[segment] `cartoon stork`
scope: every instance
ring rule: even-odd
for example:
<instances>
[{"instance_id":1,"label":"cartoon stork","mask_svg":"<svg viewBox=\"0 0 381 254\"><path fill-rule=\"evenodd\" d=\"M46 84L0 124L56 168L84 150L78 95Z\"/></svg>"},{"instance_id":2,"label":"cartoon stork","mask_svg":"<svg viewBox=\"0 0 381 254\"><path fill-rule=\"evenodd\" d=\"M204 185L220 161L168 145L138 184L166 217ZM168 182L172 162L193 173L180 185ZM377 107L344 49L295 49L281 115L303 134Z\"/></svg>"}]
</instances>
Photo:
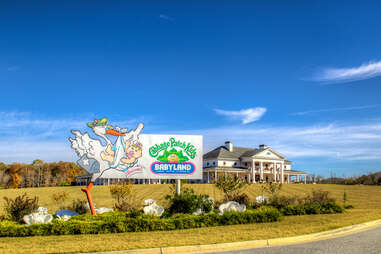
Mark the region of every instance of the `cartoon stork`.
<instances>
[{"instance_id":1,"label":"cartoon stork","mask_svg":"<svg viewBox=\"0 0 381 254\"><path fill-rule=\"evenodd\" d=\"M93 130L94 134L102 138L106 141L106 145L107 147L112 146L112 142L108 139L106 135L119 136L124 136L126 135L118 130L114 130L112 126L111 125L107 125L108 119L106 118L99 119L101 120L94 119L94 121L87 124L88 126L89 127ZM87 197L90 208L92 215L96 215L95 210L90 193L90 189L91 189L95 181L91 180L88 186L84 188L80 189L84 192L85 192ZM127 129L123 129L120 131L127 132Z\"/></svg>"},{"instance_id":2,"label":"cartoon stork","mask_svg":"<svg viewBox=\"0 0 381 254\"><path fill-rule=\"evenodd\" d=\"M103 118L99 120L96 119L91 123L86 124L93 130L94 134L102 138L106 141L107 145L111 145L113 143L107 138L106 134L114 136L125 136L125 134L117 130L114 130L112 126L111 125L107 125L108 120L107 118ZM127 129L122 129L122 131L127 131Z\"/></svg>"}]
</instances>

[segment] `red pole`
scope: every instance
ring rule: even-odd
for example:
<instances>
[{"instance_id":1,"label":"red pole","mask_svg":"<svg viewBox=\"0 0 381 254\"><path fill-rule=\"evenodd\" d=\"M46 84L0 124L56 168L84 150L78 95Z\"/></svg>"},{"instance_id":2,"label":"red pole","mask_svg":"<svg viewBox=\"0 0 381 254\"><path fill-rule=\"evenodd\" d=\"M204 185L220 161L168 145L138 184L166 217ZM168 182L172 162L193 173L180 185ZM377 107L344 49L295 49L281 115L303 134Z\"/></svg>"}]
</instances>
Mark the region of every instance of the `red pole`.
<instances>
[{"instance_id":1,"label":"red pole","mask_svg":"<svg viewBox=\"0 0 381 254\"><path fill-rule=\"evenodd\" d=\"M95 182L90 182L88 186L85 188L80 189L87 194L86 195L88 200L88 201L92 216L96 216L96 214L92 200L90 193L90 191L94 183Z\"/></svg>"}]
</instances>

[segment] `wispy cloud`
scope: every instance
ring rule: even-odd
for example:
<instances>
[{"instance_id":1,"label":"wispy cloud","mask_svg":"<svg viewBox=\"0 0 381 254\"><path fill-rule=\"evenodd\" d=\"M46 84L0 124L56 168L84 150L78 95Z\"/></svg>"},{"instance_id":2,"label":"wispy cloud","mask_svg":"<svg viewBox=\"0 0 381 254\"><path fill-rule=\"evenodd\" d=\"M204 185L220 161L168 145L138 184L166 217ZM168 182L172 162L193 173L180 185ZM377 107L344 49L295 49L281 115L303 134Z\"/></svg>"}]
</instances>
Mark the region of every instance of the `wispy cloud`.
<instances>
[{"instance_id":1,"label":"wispy cloud","mask_svg":"<svg viewBox=\"0 0 381 254\"><path fill-rule=\"evenodd\" d=\"M381 75L381 61L376 62L372 61L372 62L365 63L361 65L356 67L346 68L328 68L324 69L318 73L315 77L315 81L332 82L347 82L351 81L368 79L374 77Z\"/></svg>"},{"instance_id":2,"label":"wispy cloud","mask_svg":"<svg viewBox=\"0 0 381 254\"><path fill-rule=\"evenodd\" d=\"M244 109L237 111L231 111L218 109L214 109L215 112L220 115L226 116L229 118L233 120L239 120L243 123L241 124L246 124L257 121L266 113L267 109L262 107L258 107L254 108Z\"/></svg>"},{"instance_id":3,"label":"wispy cloud","mask_svg":"<svg viewBox=\"0 0 381 254\"><path fill-rule=\"evenodd\" d=\"M77 129L86 132L90 132L86 124L96 116L90 114L85 117L52 118L39 116L28 112L16 112L0 112L0 161L8 163L16 162L30 162L37 158L48 161L53 161L66 160L73 161L76 159L75 154L70 147L70 143L67 138L71 136L70 130ZM118 121L119 117L110 119L113 125L123 127L134 128L140 122L144 122L144 118L130 119L123 119Z\"/></svg>"},{"instance_id":4,"label":"wispy cloud","mask_svg":"<svg viewBox=\"0 0 381 254\"><path fill-rule=\"evenodd\" d=\"M20 70L20 66L11 66L7 68L7 71L10 72L15 72L19 70Z\"/></svg>"},{"instance_id":5,"label":"wispy cloud","mask_svg":"<svg viewBox=\"0 0 381 254\"><path fill-rule=\"evenodd\" d=\"M167 20L170 21L174 21L174 18L173 18L169 16L164 14L160 14L159 17L161 19Z\"/></svg>"},{"instance_id":6,"label":"wispy cloud","mask_svg":"<svg viewBox=\"0 0 381 254\"><path fill-rule=\"evenodd\" d=\"M314 158L319 158L323 160L332 160L342 162L376 160L381 161L381 122L375 122L371 124L331 124L317 125L295 126L287 126L271 127L266 125L244 126L228 126L209 129L201 129L186 132L191 133L204 135L204 146L205 152L222 144L227 140L233 141L237 146L250 147L256 147L260 144L266 144L279 151L291 160Z\"/></svg>"},{"instance_id":7,"label":"wispy cloud","mask_svg":"<svg viewBox=\"0 0 381 254\"><path fill-rule=\"evenodd\" d=\"M375 108L381 106L381 104L376 104L374 105L369 105L350 107L335 108L325 109L313 110L307 111L303 111L299 112L291 113L291 115L300 115L298 116L311 114L318 113L330 112L341 111L349 111L366 109Z\"/></svg>"}]
</instances>

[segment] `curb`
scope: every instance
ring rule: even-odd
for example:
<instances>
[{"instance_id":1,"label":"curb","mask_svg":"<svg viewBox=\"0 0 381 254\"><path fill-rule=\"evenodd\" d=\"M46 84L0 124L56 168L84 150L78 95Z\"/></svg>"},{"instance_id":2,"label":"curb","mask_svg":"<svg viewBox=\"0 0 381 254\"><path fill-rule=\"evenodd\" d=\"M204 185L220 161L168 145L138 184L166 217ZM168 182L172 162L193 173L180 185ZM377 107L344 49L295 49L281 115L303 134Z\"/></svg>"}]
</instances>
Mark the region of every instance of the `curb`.
<instances>
[{"instance_id":1,"label":"curb","mask_svg":"<svg viewBox=\"0 0 381 254\"><path fill-rule=\"evenodd\" d=\"M381 226L381 219L378 220L362 223L332 230L304 235L281 238L275 238L264 240L254 240L238 242L214 244L168 247L154 248L146 249L126 250L118 251L96 252L98 254L111 254L128 253L151 254L176 254L180 253L185 254L208 253L215 252L244 250L249 249L271 247L289 245L318 241L345 236L351 234L360 232L377 227Z\"/></svg>"}]
</instances>

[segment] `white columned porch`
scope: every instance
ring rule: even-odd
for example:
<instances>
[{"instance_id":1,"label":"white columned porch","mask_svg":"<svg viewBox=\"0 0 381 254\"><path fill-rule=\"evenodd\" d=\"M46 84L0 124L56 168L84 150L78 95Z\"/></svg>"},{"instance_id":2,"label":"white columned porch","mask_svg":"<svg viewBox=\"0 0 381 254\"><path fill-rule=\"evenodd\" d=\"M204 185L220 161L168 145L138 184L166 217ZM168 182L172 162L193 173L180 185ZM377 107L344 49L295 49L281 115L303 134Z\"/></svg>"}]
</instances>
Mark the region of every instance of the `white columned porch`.
<instances>
[{"instance_id":1,"label":"white columned porch","mask_svg":"<svg viewBox=\"0 0 381 254\"><path fill-rule=\"evenodd\" d=\"M281 165L281 182L283 185L284 181L284 163L279 164Z\"/></svg>"},{"instance_id":2,"label":"white columned porch","mask_svg":"<svg viewBox=\"0 0 381 254\"><path fill-rule=\"evenodd\" d=\"M255 183L256 182L255 177L255 162L256 161L252 160L252 166L251 170L252 174L252 182Z\"/></svg>"},{"instance_id":3,"label":"white columned porch","mask_svg":"<svg viewBox=\"0 0 381 254\"><path fill-rule=\"evenodd\" d=\"M264 162L260 161L260 181L263 182L263 163Z\"/></svg>"},{"instance_id":4,"label":"white columned porch","mask_svg":"<svg viewBox=\"0 0 381 254\"><path fill-rule=\"evenodd\" d=\"M290 182L290 174L288 174L287 181L288 185Z\"/></svg>"},{"instance_id":5,"label":"white columned porch","mask_svg":"<svg viewBox=\"0 0 381 254\"><path fill-rule=\"evenodd\" d=\"M207 174L207 182L209 185L210 181L210 173L208 169Z\"/></svg>"},{"instance_id":6,"label":"white columned porch","mask_svg":"<svg viewBox=\"0 0 381 254\"><path fill-rule=\"evenodd\" d=\"M273 166L273 171L274 183L278 182L277 181L277 175L276 168L276 164L274 161Z\"/></svg>"}]
</instances>

